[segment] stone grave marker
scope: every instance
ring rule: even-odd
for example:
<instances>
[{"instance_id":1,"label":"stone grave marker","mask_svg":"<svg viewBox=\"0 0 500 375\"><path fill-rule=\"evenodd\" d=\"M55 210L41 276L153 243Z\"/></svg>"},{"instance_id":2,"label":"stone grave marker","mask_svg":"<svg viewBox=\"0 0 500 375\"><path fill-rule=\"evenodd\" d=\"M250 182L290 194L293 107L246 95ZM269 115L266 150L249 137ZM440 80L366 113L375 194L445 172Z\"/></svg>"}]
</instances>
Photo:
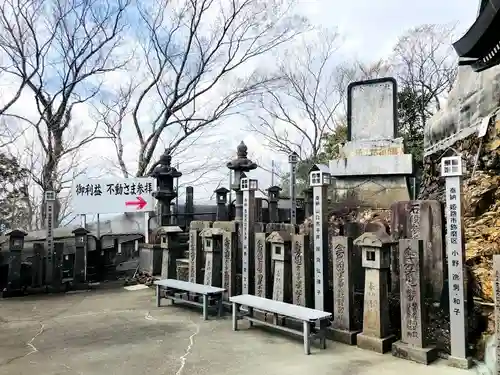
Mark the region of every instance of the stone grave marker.
<instances>
[{"instance_id":1,"label":"stone grave marker","mask_svg":"<svg viewBox=\"0 0 500 375\"><path fill-rule=\"evenodd\" d=\"M183 256L180 250L179 242L177 237L179 233L181 233L184 231L178 226L166 226L160 228L160 232L159 232L161 240L160 245L162 249L162 256L161 279L177 279L177 259L179 259Z\"/></svg>"},{"instance_id":2,"label":"stone grave marker","mask_svg":"<svg viewBox=\"0 0 500 375\"><path fill-rule=\"evenodd\" d=\"M219 228L206 228L199 233L204 242L205 261L204 284L217 287L222 287L222 238L224 231Z\"/></svg>"},{"instance_id":3,"label":"stone grave marker","mask_svg":"<svg viewBox=\"0 0 500 375\"><path fill-rule=\"evenodd\" d=\"M297 224L297 203L296 180L296 173L297 165L299 157L297 153L293 152L288 157L290 168L290 182L289 191L291 203L290 210L290 223L294 225Z\"/></svg>"},{"instance_id":4,"label":"stone grave marker","mask_svg":"<svg viewBox=\"0 0 500 375\"><path fill-rule=\"evenodd\" d=\"M355 326L354 317L354 305L353 301L354 297L353 264L353 243L352 239L344 236L333 236L331 239L332 247L331 249L333 261L333 310L332 338L336 341L355 346L357 334L361 331Z\"/></svg>"},{"instance_id":5,"label":"stone grave marker","mask_svg":"<svg viewBox=\"0 0 500 375\"><path fill-rule=\"evenodd\" d=\"M296 234L292 236L292 280L293 304L306 307L313 307L314 303L314 291L312 287L313 276L311 271L311 250L309 246L309 236L302 234Z\"/></svg>"},{"instance_id":6,"label":"stone grave marker","mask_svg":"<svg viewBox=\"0 0 500 375\"><path fill-rule=\"evenodd\" d=\"M255 210L254 208L255 192L258 188L258 184L257 180L250 179L245 177L241 179L240 188L243 193L243 205L242 228L242 294L253 294L254 292L254 243L254 237Z\"/></svg>"},{"instance_id":7,"label":"stone grave marker","mask_svg":"<svg viewBox=\"0 0 500 375\"><path fill-rule=\"evenodd\" d=\"M227 289L224 294L224 298L226 301L232 296L236 295L237 291L236 284L236 274L237 252L238 239L237 238L238 228L238 223L235 221L226 222L222 221L217 221L213 223L213 228L218 228L223 230L222 239L222 288Z\"/></svg>"},{"instance_id":8,"label":"stone grave marker","mask_svg":"<svg viewBox=\"0 0 500 375\"><path fill-rule=\"evenodd\" d=\"M291 262L291 246L292 236L287 232L282 231L280 232L272 232L265 240L271 244L271 255L273 264L274 276L272 294L272 299L278 301L290 303L292 302L292 285Z\"/></svg>"},{"instance_id":9,"label":"stone grave marker","mask_svg":"<svg viewBox=\"0 0 500 375\"><path fill-rule=\"evenodd\" d=\"M272 286L271 257L271 250L270 245L266 240L268 234L264 232L257 232L255 235L255 295L264 298L272 298Z\"/></svg>"},{"instance_id":10,"label":"stone grave marker","mask_svg":"<svg viewBox=\"0 0 500 375\"><path fill-rule=\"evenodd\" d=\"M212 223L208 221L191 221L190 225L189 236L189 247L188 249L189 271L188 282L202 284L203 282L202 268L204 267L203 252L203 242L199 235L202 230L211 227Z\"/></svg>"},{"instance_id":11,"label":"stone grave marker","mask_svg":"<svg viewBox=\"0 0 500 375\"><path fill-rule=\"evenodd\" d=\"M437 350L432 347L428 347L425 336L426 331L427 311L424 301L423 269L424 251L424 241L416 239L399 239L400 283L401 327L401 340L392 344L392 354L397 357L410 360L427 365L437 359Z\"/></svg>"}]
</instances>

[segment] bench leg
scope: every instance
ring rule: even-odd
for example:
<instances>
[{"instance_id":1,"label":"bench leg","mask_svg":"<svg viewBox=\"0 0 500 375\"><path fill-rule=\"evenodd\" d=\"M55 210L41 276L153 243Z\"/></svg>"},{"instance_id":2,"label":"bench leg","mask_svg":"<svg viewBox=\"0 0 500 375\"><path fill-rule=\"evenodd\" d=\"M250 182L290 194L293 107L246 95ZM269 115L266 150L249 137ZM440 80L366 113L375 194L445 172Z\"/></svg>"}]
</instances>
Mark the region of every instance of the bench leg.
<instances>
[{"instance_id":1,"label":"bench leg","mask_svg":"<svg viewBox=\"0 0 500 375\"><path fill-rule=\"evenodd\" d=\"M160 285L156 285L156 307L160 307L160 302L161 298L160 291L161 293L160 286Z\"/></svg>"},{"instance_id":2,"label":"bench leg","mask_svg":"<svg viewBox=\"0 0 500 375\"><path fill-rule=\"evenodd\" d=\"M248 316L253 318L254 316L254 311L253 307L248 307ZM249 322L250 327L252 327L254 322L250 321Z\"/></svg>"},{"instance_id":3,"label":"bench leg","mask_svg":"<svg viewBox=\"0 0 500 375\"><path fill-rule=\"evenodd\" d=\"M239 306L235 303L233 303L232 306L232 319L233 331L237 331L238 329L238 312Z\"/></svg>"},{"instance_id":4,"label":"bench leg","mask_svg":"<svg viewBox=\"0 0 500 375\"><path fill-rule=\"evenodd\" d=\"M305 321L303 323L303 333L304 353L307 355L311 354L310 353L310 326L309 322Z\"/></svg>"},{"instance_id":5,"label":"bench leg","mask_svg":"<svg viewBox=\"0 0 500 375\"><path fill-rule=\"evenodd\" d=\"M208 320L208 295L203 295L203 318L204 320Z\"/></svg>"},{"instance_id":6,"label":"bench leg","mask_svg":"<svg viewBox=\"0 0 500 375\"><path fill-rule=\"evenodd\" d=\"M222 294L218 296L218 317L221 317L223 313L223 296Z\"/></svg>"}]
</instances>

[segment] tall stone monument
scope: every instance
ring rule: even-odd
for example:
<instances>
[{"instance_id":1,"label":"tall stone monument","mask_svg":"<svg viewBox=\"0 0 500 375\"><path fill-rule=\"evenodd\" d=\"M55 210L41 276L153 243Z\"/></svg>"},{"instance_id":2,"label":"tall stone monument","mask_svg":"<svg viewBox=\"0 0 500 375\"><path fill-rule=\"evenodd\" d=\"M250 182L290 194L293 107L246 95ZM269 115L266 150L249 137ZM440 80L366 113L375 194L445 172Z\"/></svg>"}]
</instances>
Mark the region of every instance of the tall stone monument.
<instances>
[{"instance_id":1,"label":"tall stone monument","mask_svg":"<svg viewBox=\"0 0 500 375\"><path fill-rule=\"evenodd\" d=\"M357 335L357 346L361 348L371 350L380 353L384 353L391 350L391 345L397 339L391 332L389 316L389 306L388 293L390 265L390 250L393 242L390 236L384 231L380 231L376 233L368 232L363 234L354 241L354 245L360 246L362 250L362 264L365 269L365 283L363 317L363 331Z\"/></svg>"},{"instance_id":2,"label":"tall stone monument","mask_svg":"<svg viewBox=\"0 0 500 375\"><path fill-rule=\"evenodd\" d=\"M271 249L274 274L272 298L274 300L288 303L292 303L292 287L291 252L291 244L292 238L289 232L283 231L275 231L270 234L266 240L271 244Z\"/></svg>"},{"instance_id":3,"label":"tall stone monument","mask_svg":"<svg viewBox=\"0 0 500 375\"><path fill-rule=\"evenodd\" d=\"M45 215L46 235L46 262L45 281L46 285L52 285L53 281L54 265L55 255L55 251L53 231L54 223L54 214L56 199L56 195L54 191L45 191L45 197L46 211ZM87 254L85 254L84 257L85 268L84 277L84 281L87 281Z\"/></svg>"},{"instance_id":4,"label":"tall stone monument","mask_svg":"<svg viewBox=\"0 0 500 375\"><path fill-rule=\"evenodd\" d=\"M462 228L462 204L461 199L463 166L461 156L442 157L441 168L441 175L445 178L446 206L446 243L448 266L448 275L450 315L450 336L451 354L448 362L450 366L467 369L471 367L471 360L467 352L467 320L465 304L467 296L466 291L464 274L465 255L463 243Z\"/></svg>"},{"instance_id":5,"label":"tall stone monument","mask_svg":"<svg viewBox=\"0 0 500 375\"><path fill-rule=\"evenodd\" d=\"M312 259L309 236L304 234L294 234L292 237L292 254L291 258L292 276L292 282L293 304L296 305L313 308L314 304L314 291L313 284L310 282L313 280L311 259Z\"/></svg>"},{"instance_id":6,"label":"tall stone monument","mask_svg":"<svg viewBox=\"0 0 500 375\"><path fill-rule=\"evenodd\" d=\"M408 188L407 177L412 175L413 171L412 155L405 154L403 139L397 136L397 88L396 81L392 78L377 79L350 83L348 90L348 109L347 113L348 131L348 141L341 148L340 158L329 162L331 176L336 178L336 189L340 198L348 195L359 200L361 205L377 208L388 208L395 201L406 201L410 198Z\"/></svg>"},{"instance_id":7,"label":"tall stone monument","mask_svg":"<svg viewBox=\"0 0 500 375\"><path fill-rule=\"evenodd\" d=\"M200 231L200 236L203 240L205 256L204 284L217 287L222 287L222 238L224 231L219 228L207 228Z\"/></svg>"},{"instance_id":8,"label":"tall stone monument","mask_svg":"<svg viewBox=\"0 0 500 375\"><path fill-rule=\"evenodd\" d=\"M238 294L239 290L237 286L236 279L237 249L237 232L238 223L234 221L217 221L213 223L213 228L217 228L223 230L222 239L222 288L226 289L224 296L225 301L230 297Z\"/></svg>"},{"instance_id":9,"label":"tall stone monument","mask_svg":"<svg viewBox=\"0 0 500 375\"><path fill-rule=\"evenodd\" d=\"M242 227L242 294L254 294L254 245L254 225L255 221L254 217L255 213L254 209L255 192L258 188L258 181L253 179L246 178L242 178L240 188L243 194L243 211L241 227Z\"/></svg>"},{"instance_id":10,"label":"tall stone monument","mask_svg":"<svg viewBox=\"0 0 500 375\"><path fill-rule=\"evenodd\" d=\"M297 198L296 183L297 165L299 157L297 153L292 152L288 157L290 168L289 187L289 191L291 203L290 208L290 223L294 225L297 224Z\"/></svg>"},{"instance_id":11,"label":"tall stone monument","mask_svg":"<svg viewBox=\"0 0 500 375\"><path fill-rule=\"evenodd\" d=\"M328 204L327 195L330 182L330 175L327 165L317 164L310 169L310 185L313 189L313 225L314 261L313 265L314 271L314 290L315 299L314 308L318 310L327 311L331 312L332 308L329 297L328 284L328 240Z\"/></svg>"},{"instance_id":12,"label":"tall stone monument","mask_svg":"<svg viewBox=\"0 0 500 375\"><path fill-rule=\"evenodd\" d=\"M202 271L203 266L204 268L203 251L203 241L199 235L202 230L206 228L211 228L212 223L208 221L191 221L190 225L189 234L189 241L188 256L189 254L188 262L188 281L193 283L203 284Z\"/></svg>"},{"instance_id":13,"label":"tall stone monument","mask_svg":"<svg viewBox=\"0 0 500 375\"><path fill-rule=\"evenodd\" d=\"M427 346L426 338L427 320L427 310L424 301L423 269L424 249L424 241L416 239L399 239L400 285L401 323L401 340L392 344L392 354L397 357L414 361L419 363L428 364L437 359L437 352L435 348Z\"/></svg>"},{"instance_id":14,"label":"tall stone monument","mask_svg":"<svg viewBox=\"0 0 500 375\"><path fill-rule=\"evenodd\" d=\"M270 243L266 241L267 236L267 232L256 232L255 237L255 295L264 298L272 298L272 282L271 261L272 263L271 254L271 247Z\"/></svg>"}]
</instances>

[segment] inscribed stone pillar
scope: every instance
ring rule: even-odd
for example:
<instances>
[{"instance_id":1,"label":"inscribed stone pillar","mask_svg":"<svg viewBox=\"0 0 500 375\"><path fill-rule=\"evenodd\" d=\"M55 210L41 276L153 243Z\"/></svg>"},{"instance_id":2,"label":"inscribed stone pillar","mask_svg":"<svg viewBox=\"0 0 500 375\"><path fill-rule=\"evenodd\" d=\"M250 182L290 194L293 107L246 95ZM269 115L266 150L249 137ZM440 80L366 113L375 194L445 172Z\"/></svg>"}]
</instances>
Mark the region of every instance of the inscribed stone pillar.
<instances>
[{"instance_id":1,"label":"inscribed stone pillar","mask_svg":"<svg viewBox=\"0 0 500 375\"><path fill-rule=\"evenodd\" d=\"M189 282L194 283L202 284L203 282L202 269L204 265L203 254L203 242L199 236L199 234L202 230L206 228L210 228L212 223L208 221L193 221L190 223L189 238Z\"/></svg>"},{"instance_id":2,"label":"inscribed stone pillar","mask_svg":"<svg viewBox=\"0 0 500 375\"><path fill-rule=\"evenodd\" d=\"M333 236L331 239L332 247L331 249L333 261L333 322L331 330L332 338L337 341L351 345L355 345L357 334L361 331L355 327L354 314L354 301L353 262L353 243L352 239L344 236Z\"/></svg>"},{"instance_id":3,"label":"inscribed stone pillar","mask_svg":"<svg viewBox=\"0 0 500 375\"><path fill-rule=\"evenodd\" d=\"M297 165L299 157L297 153L293 152L288 157L289 161L290 171L290 184L289 188L290 202L290 223L295 225L297 222L297 203L296 180L296 175Z\"/></svg>"},{"instance_id":4,"label":"inscribed stone pillar","mask_svg":"<svg viewBox=\"0 0 500 375\"><path fill-rule=\"evenodd\" d=\"M313 307L314 303L314 296L313 283L314 279L311 270L311 253L309 245L309 235L297 234L292 236L292 280L293 304L306 307Z\"/></svg>"},{"instance_id":5,"label":"inscribed stone pillar","mask_svg":"<svg viewBox=\"0 0 500 375\"><path fill-rule=\"evenodd\" d=\"M271 245L266 241L267 233L262 232L258 232L254 234L255 242L255 295L264 298L272 298L272 286L271 257Z\"/></svg>"},{"instance_id":6,"label":"inscribed stone pillar","mask_svg":"<svg viewBox=\"0 0 500 375\"><path fill-rule=\"evenodd\" d=\"M254 294L254 240L253 236L254 234L255 212L254 206L255 196L255 191L258 187L258 181L246 177L241 179L240 188L243 193L242 235L242 294Z\"/></svg>"},{"instance_id":7,"label":"inscribed stone pillar","mask_svg":"<svg viewBox=\"0 0 500 375\"><path fill-rule=\"evenodd\" d=\"M422 282L423 276L424 241L416 239L400 239L399 244L400 278L401 333L401 340L392 344L392 354L397 357L414 361L419 363L428 364L437 359L437 352L435 348L427 347L427 343L425 337L426 333L427 311L423 296L424 290L424 286Z\"/></svg>"},{"instance_id":8,"label":"inscribed stone pillar","mask_svg":"<svg viewBox=\"0 0 500 375\"><path fill-rule=\"evenodd\" d=\"M200 237L204 240L205 263L204 280L204 284L217 287L221 287L222 283L222 276L221 272L222 266L222 238L224 231L219 228L208 228L200 231Z\"/></svg>"},{"instance_id":9,"label":"inscribed stone pillar","mask_svg":"<svg viewBox=\"0 0 500 375\"><path fill-rule=\"evenodd\" d=\"M177 259L182 258L182 253L180 250L179 242L177 236L178 234L184 232L181 228L177 226L170 226L166 227L160 227L160 233L161 243L160 245L162 249L162 258L161 279L177 279Z\"/></svg>"},{"instance_id":10,"label":"inscribed stone pillar","mask_svg":"<svg viewBox=\"0 0 500 375\"><path fill-rule=\"evenodd\" d=\"M292 280L290 259L291 257L291 235L287 232L281 231L283 232L273 232L265 240L271 244L271 250L274 275L273 284L272 299L283 302L290 303L292 302Z\"/></svg>"},{"instance_id":11,"label":"inscribed stone pillar","mask_svg":"<svg viewBox=\"0 0 500 375\"><path fill-rule=\"evenodd\" d=\"M236 274L237 252L238 238L237 240L238 227L237 229L238 223L234 221L228 222L219 221L221 222L213 222L213 228L219 228L223 230L222 241L222 246L223 250L222 255L222 288L226 289L224 296L225 300L232 296L236 295L237 291L236 284Z\"/></svg>"},{"instance_id":12,"label":"inscribed stone pillar","mask_svg":"<svg viewBox=\"0 0 500 375\"><path fill-rule=\"evenodd\" d=\"M414 239L419 239L424 241L423 273L423 279L425 296L431 296L434 301L440 301L444 283L444 258L443 219L442 207L440 202L431 200L424 200L422 201L407 201L394 203L391 207L391 233L395 241L403 238Z\"/></svg>"},{"instance_id":13,"label":"inscribed stone pillar","mask_svg":"<svg viewBox=\"0 0 500 375\"><path fill-rule=\"evenodd\" d=\"M390 330L389 311L388 288L388 278L390 267L390 248L393 242L389 235L385 232L371 233L373 232L365 233L354 241L355 245L361 246L362 250L362 260L365 271L365 287L363 317L363 331L357 335L357 346L361 348L383 353L391 350L391 345L395 340L395 336L391 334Z\"/></svg>"}]
</instances>

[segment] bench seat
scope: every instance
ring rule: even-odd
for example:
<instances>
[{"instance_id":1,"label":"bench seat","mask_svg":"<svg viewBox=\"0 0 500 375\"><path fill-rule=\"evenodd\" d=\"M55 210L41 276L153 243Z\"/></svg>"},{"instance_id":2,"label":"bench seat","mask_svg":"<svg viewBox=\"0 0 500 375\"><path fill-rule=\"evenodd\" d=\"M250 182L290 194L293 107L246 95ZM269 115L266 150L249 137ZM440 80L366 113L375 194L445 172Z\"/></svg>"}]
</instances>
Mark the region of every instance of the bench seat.
<instances>
[{"instance_id":1,"label":"bench seat","mask_svg":"<svg viewBox=\"0 0 500 375\"><path fill-rule=\"evenodd\" d=\"M156 285L156 306L160 308L161 292L165 291L165 298L171 300L173 303L178 302L203 307L203 314L204 320L208 320L208 309L212 306L209 306L209 300L216 300L216 305L219 317L222 313L222 306L223 294L226 290L222 288L201 284L193 283L175 279L165 279L161 280L158 280L153 283ZM202 296L202 303L182 298L177 297L175 293L181 291L191 293Z\"/></svg>"},{"instance_id":2,"label":"bench seat","mask_svg":"<svg viewBox=\"0 0 500 375\"><path fill-rule=\"evenodd\" d=\"M304 344L304 353L310 355L310 342L316 338L320 338L321 348L326 348L326 328L332 315L331 313L282 302L246 294L237 296L229 297L232 304L233 330L238 331L238 320L244 319L249 321L251 326L255 323L272 327L284 331L295 334L299 334L303 336ZM299 321L303 323L303 328L302 332L297 331L277 324L277 318L279 315ZM274 314L275 318L273 324L258 320L253 317L253 309ZM240 306L246 306L246 312L240 312ZM316 333L311 333L311 326L315 326Z\"/></svg>"}]
</instances>

